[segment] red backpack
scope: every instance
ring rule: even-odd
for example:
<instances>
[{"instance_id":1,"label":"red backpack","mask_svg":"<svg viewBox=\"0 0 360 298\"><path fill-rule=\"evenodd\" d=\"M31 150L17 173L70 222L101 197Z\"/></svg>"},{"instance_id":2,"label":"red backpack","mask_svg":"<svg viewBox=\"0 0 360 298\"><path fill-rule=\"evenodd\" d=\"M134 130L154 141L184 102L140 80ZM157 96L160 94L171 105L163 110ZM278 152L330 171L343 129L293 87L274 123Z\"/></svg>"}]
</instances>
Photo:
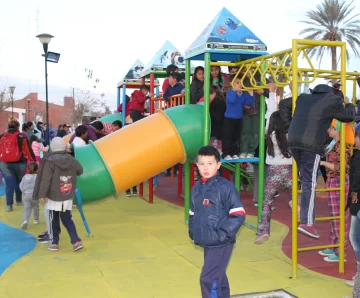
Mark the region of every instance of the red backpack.
<instances>
[{"instance_id":1,"label":"red backpack","mask_svg":"<svg viewBox=\"0 0 360 298\"><path fill-rule=\"evenodd\" d=\"M15 134L5 133L4 134L0 141L0 147L1 161L6 163L7 162L15 162L19 161L22 155L22 151L21 153L18 140L20 133L18 132L13 133Z\"/></svg>"}]
</instances>

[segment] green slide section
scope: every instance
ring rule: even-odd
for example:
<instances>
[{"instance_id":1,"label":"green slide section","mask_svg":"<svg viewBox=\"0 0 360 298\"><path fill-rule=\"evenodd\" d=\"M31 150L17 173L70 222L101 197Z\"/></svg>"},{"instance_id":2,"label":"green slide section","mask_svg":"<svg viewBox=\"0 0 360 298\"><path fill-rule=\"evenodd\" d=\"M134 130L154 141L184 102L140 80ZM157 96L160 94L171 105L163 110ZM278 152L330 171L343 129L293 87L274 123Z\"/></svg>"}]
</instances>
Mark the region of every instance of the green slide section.
<instances>
[{"instance_id":1,"label":"green slide section","mask_svg":"<svg viewBox=\"0 0 360 298\"><path fill-rule=\"evenodd\" d=\"M75 147L75 157L84 168L84 173L78 179L77 186L81 194L83 202L89 202L99 200L115 194L116 191L112 179L108 170L97 150L95 145L92 143L83 147ZM187 159L195 157L198 150L202 145L204 133L203 129L204 117L204 107L200 105L182 105L165 110L164 112L174 126L184 146ZM121 118L121 113L107 115L99 120L110 123ZM151 116L147 116L144 122L140 120L137 125L146 125L147 121L151 121ZM133 164L136 169L136 159L127 161ZM151 158L151 152L143 152L146 154ZM161 127L158 131L154 133L161 133ZM131 125L126 129L132 129ZM111 135L107 137L117 137ZM156 171L152 175L158 174ZM123 143L126 144L126 139ZM169 167L173 166L171 163ZM135 171L133 174L136 175Z\"/></svg>"},{"instance_id":2,"label":"green slide section","mask_svg":"<svg viewBox=\"0 0 360 298\"><path fill-rule=\"evenodd\" d=\"M202 141L204 137L203 123L204 115L204 107L201 105L181 105L165 110L164 112L169 118L172 122L176 129L184 145L187 159L195 157L198 150L202 145Z\"/></svg>"},{"instance_id":3,"label":"green slide section","mask_svg":"<svg viewBox=\"0 0 360 298\"><path fill-rule=\"evenodd\" d=\"M88 145L83 147L75 147L75 157L79 162L82 166L84 171L82 175L77 178L77 186L80 191L83 201L87 202L102 199L114 194L115 190L112 179L103 161L94 144L92 143Z\"/></svg>"}]
</instances>

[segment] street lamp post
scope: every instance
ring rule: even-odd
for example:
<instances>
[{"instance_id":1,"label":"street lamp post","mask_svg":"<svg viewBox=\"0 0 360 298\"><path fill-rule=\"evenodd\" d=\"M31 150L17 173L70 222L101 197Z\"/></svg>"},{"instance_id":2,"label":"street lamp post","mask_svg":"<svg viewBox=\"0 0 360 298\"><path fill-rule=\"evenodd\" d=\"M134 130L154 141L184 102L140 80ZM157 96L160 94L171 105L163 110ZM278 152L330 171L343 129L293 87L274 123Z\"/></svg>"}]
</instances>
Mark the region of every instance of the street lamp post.
<instances>
[{"instance_id":1,"label":"street lamp post","mask_svg":"<svg viewBox=\"0 0 360 298\"><path fill-rule=\"evenodd\" d=\"M46 98L46 123L48 127L50 127L49 122L49 115L48 111L49 107L48 102L48 91L47 72L47 65L48 49L48 45L54 36L44 33L36 36L40 41L43 45L45 60L45 78ZM49 139L49 134L47 134L46 139L47 144L50 144Z\"/></svg>"},{"instance_id":2,"label":"street lamp post","mask_svg":"<svg viewBox=\"0 0 360 298\"><path fill-rule=\"evenodd\" d=\"M13 116L13 101L14 103L13 99L13 95L15 90L15 86L10 86L9 88L11 96L11 100L12 114L12 118Z\"/></svg>"},{"instance_id":3,"label":"street lamp post","mask_svg":"<svg viewBox=\"0 0 360 298\"><path fill-rule=\"evenodd\" d=\"M30 120L31 122L31 117L30 113L31 109L30 111L30 105L31 99L29 98L27 98L28 104L28 117L27 117L29 122Z\"/></svg>"}]
</instances>

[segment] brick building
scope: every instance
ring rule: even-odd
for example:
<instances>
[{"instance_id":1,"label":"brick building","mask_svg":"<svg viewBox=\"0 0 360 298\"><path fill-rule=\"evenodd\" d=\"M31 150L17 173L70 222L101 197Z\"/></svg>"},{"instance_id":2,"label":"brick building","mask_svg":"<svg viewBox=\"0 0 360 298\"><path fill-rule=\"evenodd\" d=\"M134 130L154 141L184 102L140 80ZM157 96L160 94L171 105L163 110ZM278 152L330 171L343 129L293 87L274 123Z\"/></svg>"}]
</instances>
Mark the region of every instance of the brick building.
<instances>
[{"instance_id":1,"label":"brick building","mask_svg":"<svg viewBox=\"0 0 360 298\"><path fill-rule=\"evenodd\" d=\"M38 122L39 121L46 122L46 105L45 100L38 100L38 93L30 93L22 99L14 101L14 107L21 108L26 110L25 120ZM50 127L57 129L60 124L68 123L69 125L73 125L74 119L74 113L75 103L73 97L64 97L64 104L60 105L49 103L49 117Z\"/></svg>"}]
</instances>

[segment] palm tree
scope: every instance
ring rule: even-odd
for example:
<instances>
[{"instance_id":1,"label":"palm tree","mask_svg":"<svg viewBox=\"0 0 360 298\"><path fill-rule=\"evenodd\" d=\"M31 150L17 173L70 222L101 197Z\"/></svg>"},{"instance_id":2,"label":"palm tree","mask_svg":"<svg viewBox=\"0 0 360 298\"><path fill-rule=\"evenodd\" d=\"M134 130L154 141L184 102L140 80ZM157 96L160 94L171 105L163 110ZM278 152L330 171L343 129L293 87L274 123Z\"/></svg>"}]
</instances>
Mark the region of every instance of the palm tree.
<instances>
[{"instance_id":1,"label":"palm tree","mask_svg":"<svg viewBox=\"0 0 360 298\"><path fill-rule=\"evenodd\" d=\"M340 41L345 41L354 53L356 58L360 57L360 13L353 15L351 15L355 8L352 4L355 1L337 0L324 0L319 4L317 5L315 10L309 10L306 14L308 19L300 22L310 25L311 26L301 31L300 34L306 34L303 39L317 40ZM309 48L308 53L310 58L316 55L316 59L318 60L320 65L325 52L330 52L332 61L332 70L337 70L337 47L325 47L324 46ZM349 60L349 53L346 49L347 60Z\"/></svg>"}]
</instances>

